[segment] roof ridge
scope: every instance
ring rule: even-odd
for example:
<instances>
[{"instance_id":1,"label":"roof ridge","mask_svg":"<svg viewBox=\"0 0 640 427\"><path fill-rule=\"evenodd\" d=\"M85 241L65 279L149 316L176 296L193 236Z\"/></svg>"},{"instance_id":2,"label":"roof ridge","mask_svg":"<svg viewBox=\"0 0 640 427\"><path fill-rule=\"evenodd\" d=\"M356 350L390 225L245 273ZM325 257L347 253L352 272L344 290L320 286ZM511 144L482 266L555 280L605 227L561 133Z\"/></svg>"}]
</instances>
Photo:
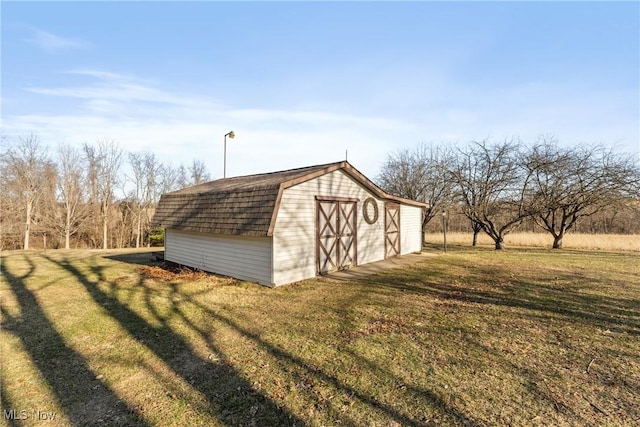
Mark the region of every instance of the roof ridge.
<instances>
[{"instance_id":1,"label":"roof ridge","mask_svg":"<svg viewBox=\"0 0 640 427\"><path fill-rule=\"evenodd\" d=\"M320 169L343 163L344 161L340 161L334 162L324 164L312 165L303 167L281 170L276 171L253 174L237 176L236 177L222 178L208 182L228 180L243 178L247 178L261 176L276 174L282 174L290 172L301 171L308 169L316 169L316 168Z\"/></svg>"},{"instance_id":2,"label":"roof ridge","mask_svg":"<svg viewBox=\"0 0 640 427\"><path fill-rule=\"evenodd\" d=\"M291 179L324 170L333 167L339 167L349 163L345 161L335 162L277 171L226 178L222 178L187 187L167 193L165 194L174 196L198 193L208 193L212 191L218 192L223 191L231 192L240 190L243 186L246 191L250 188L257 189L261 187L270 187L279 185L283 182L291 181Z\"/></svg>"},{"instance_id":3,"label":"roof ridge","mask_svg":"<svg viewBox=\"0 0 640 427\"><path fill-rule=\"evenodd\" d=\"M169 193L163 194L154 214L153 223L168 228L175 228L189 231L219 234L232 234L267 237L272 236L283 194L286 189L329 173L341 171L377 198L384 201L393 201L422 207L426 204L389 195L345 160L338 162L316 165L274 172L221 179Z\"/></svg>"}]
</instances>

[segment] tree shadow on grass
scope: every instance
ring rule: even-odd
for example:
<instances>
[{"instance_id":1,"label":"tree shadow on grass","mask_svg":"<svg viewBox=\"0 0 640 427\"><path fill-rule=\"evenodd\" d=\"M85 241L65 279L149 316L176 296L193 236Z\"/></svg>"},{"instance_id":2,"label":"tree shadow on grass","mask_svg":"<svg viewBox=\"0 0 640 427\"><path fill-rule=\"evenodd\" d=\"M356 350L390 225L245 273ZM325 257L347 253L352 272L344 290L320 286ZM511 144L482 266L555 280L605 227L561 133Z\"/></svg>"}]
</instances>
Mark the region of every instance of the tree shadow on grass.
<instances>
[{"instance_id":1,"label":"tree shadow on grass","mask_svg":"<svg viewBox=\"0 0 640 427\"><path fill-rule=\"evenodd\" d=\"M521 362L514 362L502 352L484 343L475 336L466 336L466 345L475 347L491 358L499 360L501 365L505 366L526 380L523 384L539 401L545 401L552 405L555 411L573 420L580 425L602 425L606 424L615 425L620 424L625 425L640 420L640 411L636 402L631 399L625 399L623 394L618 394L616 399L604 398L599 399L593 385L602 383L601 373L584 371L587 377L579 376L579 385L574 384L570 386L575 392L566 394L567 382L548 372L540 370ZM630 376L617 374L606 368L606 376L614 375L616 386L631 393L639 389L637 383L633 384L626 379ZM586 411L576 404L576 399L589 403L591 411ZM587 395L594 396L588 400ZM578 392L582 387L582 391Z\"/></svg>"},{"instance_id":2,"label":"tree shadow on grass","mask_svg":"<svg viewBox=\"0 0 640 427\"><path fill-rule=\"evenodd\" d=\"M21 416L21 413L15 412L16 416L8 416L11 411L21 411L23 407L18 405L15 405L7 394L2 387L2 379L0 379L0 408L3 412L2 417L9 426L14 427L19 426L17 418Z\"/></svg>"},{"instance_id":3,"label":"tree shadow on grass","mask_svg":"<svg viewBox=\"0 0 640 427\"><path fill-rule=\"evenodd\" d=\"M7 320L3 327L4 331L19 338L23 347L29 354L32 362L46 381L72 425L94 425L97 420L110 425L147 425L134 409L129 407L105 384L99 380L81 355L67 345L62 337L50 322L33 292L26 287L25 280L36 270L33 261L27 256L26 260L30 267L27 272L19 276L12 273L6 265L2 265L2 272L15 296L20 309L20 315L15 317L3 310L3 315ZM50 412L51 408L12 408L28 410L28 415L32 415L32 411L41 411Z\"/></svg>"},{"instance_id":4,"label":"tree shadow on grass","mask_svg":"<svg viewBox=\"0 0 640 427\"><path fill-rule=\"evenodd\" d=\"M166 318L156 316L161 326L153 326L137 313L119 301L115 293L117 286L114 282L107 280L102 266L92 266L90 271L97 276L99 280L91 280L67 260L58 261L51 258L47 259L71 273L86 289L94 301L101 306L133 337L141 344L145 346L166 363L176 374L207 399L208 407L203 409L213 413L220 421L229 425L303 425L301 420L252 387L224 358L214 363L195 354L188 342L171 328ZM209 340L210 349L217 354L223 353ZM104 285L111 287L110 292L103 290ZM141 277L138 286L144 286L144 281Z\"/></svg>"},{"instance_id":5,"label":"tree shadow on grass","mask_svg":"<svg viewBox=\"0 0 640 427\"><path fill-rule=\"evenodd\" d=\"M161 252L155 248L157 250L152 250L141 252L136 252L121 254L109 255L103 256L103 258L126 263L130 264L143 265L154 266L163 264L163 262L158 260L154 257L153 252Z\"/></svg>"},{"instance_id":6,"label":"tree shadow on grass","mask_svg":"<svg viewBox=\"0 0 640 427\"><path fill-rule=\"evenodd\" d=\"M452 261L454 267L471 268L460 281L444 268L433 270L431 263L425 261L412 268L401 271L395 270L353 280L371 292L382 295L400 291L442 299L529 310L528 316L540 318L541 323L553 317L561 318L586 326L595 327L632 335L640 335L640 300L632 298L623 298L612 295L595 295L587 292L598 287L597 278L578 272L540 272L540 276L534 279L520 277L517 271L496 266L457 265ZM250 339L275 358L295 368L295 376L302 381L306 377L314 378L352 396L371 409L385 414L388 418L404 425L423 425L423 422L345 383L329 372L317 367L309 366L308 362L286 350L264 341L259 335L241 326L233 316L226 316L203 306L189 296L181 293L179 299L197 305L211 317L226 324L244 337ZM453 423L472 425L479 423L445 402L440 396L421 386L407 385L407 391L419 396ZM528 386L534 394L554 405L556 411L575 417L570 408L561 405L550 390L541 386L534 372L515 365L511 366L531 381ZM369 368L389 377L394 375L381 367L371 364ZM172 310L187 320L178 303ZM370 363L353 352L352 357L365 364ZM317 401L319 397L308 392L308 399Z\"/></svg>"},{"instance_id":7,"label":"tree shadow on grass","mask_svg":"<svg viewBox=\"0 0 640 427\"><path fill-rule=\"evenodd\" d=\"M179 293L177 284L169 283L172 289L172 294L169 299L175 304L172 311L188 322L186 314L180 306L186 304L193 305L213 319L226 325L246 339L251 341L281 363L288 366L288 372L294 376L299 384L305 383L310 378L314 381L332 386L336 390L366 405L370 410L382 413L386 418L404 426L423 426L432 424L403 413L399 411L389 404L381 401L369 394L347 384L336 376L317 366L311 366L303 359L280 347L275 346L262 339L259 335L242 326L230 316L223 315L206 306L184 293ZM440 397L426 388L410 385L404 385L407 392L417 396L443 417L447 419L449 424L475 426L480 424L469 416L448 404ZM388 377L395 377L392 373L352 353L360 362L369 364L372 370L381 375ZM316 400L315 406L320 407L328 405L327 401L323 401L311 389L300 389L311 401ZM349 423L346 415L342 414L340 419L344 423ZM193 328L198 329L195 325L191 324ZM177 305L174 301L181 301Z\"/></svg>"},{"instance_id":8,"label":"tree shadow on grass","mask_svg":"<svg viewBox=\"0 0 640 427\"><path fill-rule=\"evenodd\" d=\"M573 321L614 331L640 336L640 300L629 298L619 298L609 295L597 295L581 292L581 288L597 287L589 277L579 277L576 272L570 273L557 272L549 273L541 272L536 281L520 278L513 271L493 266L474 266L472 271L460 282L447 272L431 270L429 264L422 264L417 268L407 271L382 273L356 281L371 287L373 292L398 291L427 295L437 298L531 310L543 318L553 315L569 318ZM571 283L563 287L553 283ZM488 284L487 279L494 281Z\"/></svg>"},{"instance_id":9,"label":"tree shadow on grass","mask_svg":"<svg viewBox=\"0 0 640 427\"><path fill-rule=\"evenodd\" d=\"M190 320L187 305L191 305L207 315L211 319L227 326L244 338L251 341L285 366L288 366L287 371L296 378L298 384L313 382L329 385L339 392L349 396L367 406L369 411L383 413L384 417L401 425L412 426L437 425L432 422L414 418L414 416L400 412L390 404L384 402L369 394L347 384L336 376L317 366L310 366L305 360L282 348L273 345L262 339L259 335L240 325L236 320L200 303L195 298L200 292L189 294L180 291L177 282L164 282L171 290L170 294L164 298L172 304L170 312L184 322L207 343L212 352L221 354L208 333ZM404 386L405 392L417 397L436 412L441 420L448 420L448 424L474 426L480 424L469 416L450 405L435 393L423 387L408 384ZM113 313L114 317L125 323L139 324L142 319L136 319L129 309L114 302L110 302L111 295L96 288L95 283L87 285L91 293L96 295L96 302L105 303L119 311ZM148 310L164 325L167 319L161 315L152 301L154 292L141 277L136 288L145 292L144 299ZM326 401L305 386L298 390L312 402L317 409L327 411L332 404ZM341 422L346 425L359 425L344 413L334 410L334 416L338 416ZM99 276L102 283L109 283L103 275L100 267L93 267L93 273ZM391 372L386 371L378 366L369 366L380 375L393 376ZM222 378L236 376L236 372L219 372L216 377ZM137 263L126 255L116 260L123 262ZM133 336L145 337L154 335L147 330ZM157 350L156 353L165 354L166 360L171 359L165 350ZM209 396L214 391L197 388ZM364 363L367 361L354 353L354 357ZM185 346L180 342L177 347Z\"/></svg>"},{"instance_id":10,"label":"tree shadow on grass","mask_svg":"<svg viewBox=\"0 0 640 427\"><path fill-rule=\"evenodd\" d=\"M561 417L572 420L582 425L597 425L607 420L599 414L600 409L596 409L591 412L575 408L575 402L564 398L561 385L553 371L536 369L535 363L529 365L513 359L509 354L491 347L482 342L473 331L460 334L460 342L455 334L451 334L451 340L464 349L474 347L487 358L495 360L495 365L513 374L522 379L522 384L541 406L549 410L548 415L552 416L555 412ZM467 299L464 294L464 286L441 286L442 284L423 281L416 285L417 276L402 291L415 293L416 298L423 298L428 301L432 296L439 299L454 299L461 302L473 302L487 305L510 306L497 301L495 296L491 299ZM630 422L638 412L634 408L633 399L616 398L614 404L610 401L599 402L596 397L582 400L583 393L579 398L581 403L587 402L595 408L594 403L605 409L610 417L616 415L618 422ZM616 372L610 369L606 369L604 374L600 374L606 380L594 379L599 373L591 372L591 381L596 382L595 389L600 383L612 385L615 381L616 386L622 394L638 390L637 378L634 382L632 371L630 376L622 374L620 370ZM388 282L379 277L372 278L368 282L359 283L360 289L368 289L372 292L378 293L380 297L373 296L373 300L382 299L390 292L398 292L399 286L388 286ZM549 312L538 307L525 315L534 321L538 319L542 323L549 320L550 316L557 316L556 311ZM584 319L584 313L576 308L577 313L560 310L561 315L569 318L562 321L572 325L578 319ZM415 393L424 392L428 395L432 392L419 386L415 387L407 385L407 389ZM410 328L405 329L399 328L392 331L409 337L411 333ZM370 364L370 370L385 370L366 360L362 360L359 364ZM631 316L634 312L638 316L639 311L623 309L619 311ZM635 333L630 328L624 327L621 332L633 335ZM615 349L615 358L625 355L621 350ZM591 316L582 322L586 326L591 326ZM616 307L608 307L615 316L619 313ZM635 355L626 352L627 357L632 361ZM585 355L586 359L583 369L587 366L590 356ZM450 331L439 329L438 333L448 334ZM378 318L384 321L390 319L383 315ZM586 300L585 306L590 306L590 299ZM466 304L459 306L465 309L470 306ZM450 358L451 363L455 366L457 362ZM602 325L611 327L611 323L606 323ZM616 414L612 408L619 408ZM457 315L451 322L456 322ZM470 288L471 293L477 290ZM368 323L376 324L377 320ZM425 345L429 345L426 341L422 341ZM483 307L478 307L478 313ZM451 406L445 408L448 412ZM466 419L464 424L470 424ZM505 294L501 298L508 298ZM453 355L453 359L460 356ZM517 308L521 305L512 305ZM545 413L538 414L544 417ZM353 281L349 286L354 286ZM465 328L462 323L460 327ZM556 383L554 387L554 378Z\"/></svg>"}]
</instances>

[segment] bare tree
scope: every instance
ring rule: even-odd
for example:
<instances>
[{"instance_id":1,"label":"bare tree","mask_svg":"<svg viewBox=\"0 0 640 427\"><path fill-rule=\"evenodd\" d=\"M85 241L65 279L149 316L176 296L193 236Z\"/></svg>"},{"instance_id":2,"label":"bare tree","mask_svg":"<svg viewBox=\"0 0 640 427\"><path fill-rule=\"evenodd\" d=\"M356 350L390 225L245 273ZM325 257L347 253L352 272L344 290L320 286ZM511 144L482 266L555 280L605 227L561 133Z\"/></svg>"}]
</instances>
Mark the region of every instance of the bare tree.
<instances>
[{"instance_id":1,"label":"bare tree","mask_svg":"<svg viewBox=\"0 0 640 427\"><path fill-rule=\"evenodd\" d=\"M473 233L472 242L472 246L477 246L478 236L478 235L482 230L482 224L477 222L471 221L471 228Z\"/></svg>"},{"instance_id":2,"label":"bare tree","mask_svg":"<svg viewBox=\"0 0 640 427\"><path fill-rule=\"evenodd\" d=\"M22 213L20 212L19 193L13 181L13 176L10 172L9 167L9 160L7 151L0 151L0 235L1 239L0 246L1 249L15 249L24 246L24 230L22 226ZM7 135L0 135L0 139L3 147L8 146L9 142Z\"/></svg>"},{"instance_id":3,"label":"bare tree","mask_svg":"<svg viewBox=\"0 0 640 427\"><path fill-rule=\"evenodd\" d=\"M56 220L53 225L60 230L64 237L64 245L65 249L70 249L70 237L78 231L86 214L87 207L84 188L85 184L85 169L82 154L79 150L67 145L60 145L58 149L58 165L57 198L56 202L60 204L61 210L58 206L52 207L52 211L56 216Z\"/></svg>"},{"instance_id":4,"label":"bare tree","mask_svg":"<svg viewBox=\"0 0 640 427\"><path fill-rule=\"evenodd\" d=\"M99 247L100 235L100 223L99 182L99 158L95 147L88 144L83 144L83 156L86 166L86 181L87 203L87 218L82 225L82 233L89 246L95 248Z\"/></svg>"},{"instance_id":5,"label":"bare tree","mask_svg":"<svg viewBox=\"0 0 640 427\"><path fill-rule=\"evenodd\" d=\"M161 165L159 172L159 187L160 195L172 191L177 190L185 187L180 187L178 183L179 179L179 168L174 168L170 165Z\"/></svg>"},{"instance_id":6,"label":"bare tree","mask_svg":"<svg viewBox=\"0 0 640 427\"><path fill-rule=\"evenodd\" d=\"M23 233L23 249L29 249L31 232L35 217L37 204L45 192L55 170L54 166L48 158L46 148L41 147L39 139L36 135L32 134L30 136L18 138L16 146L8 149L1 159L2 165L2 183L5 194L9 198L2 203L7 203L11 200L15 202L16 212L20 214L24 220Z\"/></svg>"},{"instance_id":7,"label":"bare tree","mask_svg":"<svg viewBox=\"0 0 640 427\"><path fill-rule=\"evenodd\" d=\"M150 215L149 211L154 203L159 199L161 192L161 182L160 182L162 171L161 166L154 154L150 153L129 153L129 163L133 173L134 190L130 198L132 199L130 204L135 224L135 248L140 247L141 242L148 233Z\"/></svg>"},{"instance_id":8,"label":"bare tree","mask_svg":"<svg viewBox=\"0 0 640 427\"><path fill-rule=\"evenodd\" d=\"M453 152L450 148L445 147L422 144L412 151L407 149L389 155L378 178L379 185L388 193L407 198L424 202L428 204L424 214L422 226L423 236L427 225L436 214L441 211L446 203L450 201L452 186L452 182L449 175L449 170L453 161Z\"/></svg>"},{"instance_id":9,"label":"bare tree","mask_svg":"<svg viewBox=\"0 0 640 427\"><path fill-rule=\"evenodd\" d=\"M175 169L175 188L172 184L172 188L179 189L185 188L193 184L191 184L187 175L187 170L183 164L179 164L181 165Z\"/></svg>"},{"instance_id":10,"label":"bare tree","mask_svg":"<svg viewBox=\"0 0 640 427\"><path fill-rule=\"evenodd\" d=\"M133 180L134 188L129 196L130 202L127 204L133 215L135 223L134 233L136 237L136 248L140 248L140 238L142 230L142 220L141 218L145 196L144 192L145 188L144 184L145 180L144 155L140 153L129 153L128 157L130 167L133 173Z\"/></svg>"},{"instance_id":11,"label":"bare tree","mask_svg":"<svg viewBox=\"0 0 640 427\"><path fill-rule=\"evenodd\" d=\"M103 249L108 249L108 230L110 215L110 210L114 200L114 189L117 184L119 179L118 175L122 159L122 150L115 142L109 141L100 141L96 148L85 143L84 148L85 156L88 162L89 178L89 185L91 194L90 201L96 204L98 208L102 226L102 245Z\"/></svg>"},{"instance_id":12,"label":"bare tree","mask_svg":"<svg viewBox=\"0 0 640 427\"><path fill-rule=\"evenodd\" d=\"M537 224L553 236L553 249L560 249L566 232L572 229L580 219L595 215L613 206L621 207L628 200L638 200L638 187L640 180L640 168L637 161L630 155L616 154L610 149L600 145L592 146L582 146L575 148L560 148L554 139L542 138L527 153L525 163L532 176L533 200L538 212L534 217Z\"/></svg>"},{"instance_id":13,"label":"bare tree","mask_svg":"<svg viewBox=\"0 0 640 427\"><path fill-rule=\"evenodd\" d=\"M529 202L530 178L528 171L522 166L517 142L509 141L499 144L490 144L486 141L472 142L468 148L459 150L456 163L450 172L455 185L456 197L461 204L464 215L493 239L496 249L504 249L504 236L520 224L526 218L532 215L532 208Z\"/></svg>"},{"instance_id":14,"label":"bare tree","mask_svg":"<svg viewBox=\"0 0 640 427\"><path fill-rule=\"evenodd\" d=\"M209 173L207 172L205 164L200 160L194 159L189 169L189 173L191 180L191 185L197 185L211 180Z\"/></svg>"},{"instance_id":15,"label":"bare tree","mask_svg":"<svg viewBox=\"0 0 640 427\"><path fill-rule=\"evenodd\" d=\"M165 167L153 153L148 153L145 157L145 167L147 172L146 179L146 183L147 205L155 205L159 200L164 191L164 179Z\"/></svg>"}]
</instances>

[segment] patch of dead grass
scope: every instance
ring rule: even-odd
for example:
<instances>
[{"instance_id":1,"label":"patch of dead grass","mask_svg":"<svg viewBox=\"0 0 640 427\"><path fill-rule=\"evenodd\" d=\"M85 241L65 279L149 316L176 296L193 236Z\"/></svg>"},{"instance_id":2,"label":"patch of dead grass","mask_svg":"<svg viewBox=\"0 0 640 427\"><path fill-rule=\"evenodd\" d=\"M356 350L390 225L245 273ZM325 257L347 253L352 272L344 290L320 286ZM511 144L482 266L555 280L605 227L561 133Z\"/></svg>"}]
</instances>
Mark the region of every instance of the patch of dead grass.
<instances>
[{"instance_id":1,"label":"patch of dead grass","mask_svg":"<svg viewBox=\"0 0 640 427\"><path fill-rule=\"evenodd\" d=\"M461 425L632 425L640 421L640 339L640 257L634 253L534 249L501 251L455 249L445 256L428 257L413 265L354 280L315 279L273 289L191 270L161 268L139 254L29 254L15 253L3 260L1 348L2 352L3 408L55 410L60 418L48 425L93 424L102 419L117 425ZM124 403L115 414L102 404L115 399ZM87 401L99 399L92 414L80 409ZM217 283L235 283L239 286L221 286Z\"/></svg>"},{"instance_id":2,"label":"patch of dead grass","mask_svg":"<svg viewBox=\"0 0 640 427\"><path fill-rule=\"evenodd\" d=\"M201 281L209 283L213 283L221 286L230 285L237 283L237 279L212 274L202 270L186 267L171 263L166 262L159 266L155 265L139 267L139 272L145 279L149 279L167 282L192 281Z\"/></svg>"}]
</instances>

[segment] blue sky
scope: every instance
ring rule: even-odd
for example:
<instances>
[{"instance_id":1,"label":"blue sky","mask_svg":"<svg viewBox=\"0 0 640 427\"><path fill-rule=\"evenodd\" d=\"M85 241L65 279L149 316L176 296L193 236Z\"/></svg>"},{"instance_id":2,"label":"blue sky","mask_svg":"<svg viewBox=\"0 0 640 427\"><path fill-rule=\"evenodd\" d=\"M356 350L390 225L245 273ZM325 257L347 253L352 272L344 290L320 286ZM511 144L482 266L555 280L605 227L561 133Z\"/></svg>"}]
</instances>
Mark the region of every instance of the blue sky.
<instances>
[{"instance_id":1,"label":"blue sky","mask_svg":"<svg viewBox=\"0 0 640 427\"><path fill-rule=\"evenodd\" d=\"M76 145L105 139L119 142L128 151L154 151L163 162L189 164L194 157L203 160L214 178L222 175L223 134L233 129L238 137L228 143L228 175L233 176L342 160L347 149L350 163L373 179L389 153L425 142L464 143L473 140L518 137L529 143L542 134L553 135L563 144L604 143L622 151L640 153L640 2L240 2L2 2L2 128L8 137L34 132L53 152L59 141Z\"/></svg>"}]
</instances>

